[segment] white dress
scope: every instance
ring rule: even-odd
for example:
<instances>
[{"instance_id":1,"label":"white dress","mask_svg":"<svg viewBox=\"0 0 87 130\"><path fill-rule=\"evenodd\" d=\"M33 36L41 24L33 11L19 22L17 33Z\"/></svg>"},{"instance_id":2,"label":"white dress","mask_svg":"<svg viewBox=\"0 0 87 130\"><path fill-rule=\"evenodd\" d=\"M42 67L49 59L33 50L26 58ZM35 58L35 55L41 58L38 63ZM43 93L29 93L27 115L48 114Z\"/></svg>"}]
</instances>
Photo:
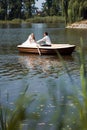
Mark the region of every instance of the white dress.
<instances>
[{"instance_id":1,"label":"white dress","mask_svg":"<svg viewBox=\"0 0 87 130\"><path fill-rule=\"evenodd\" d=\"M34 39L33 39L31 34L30 34L27 40L23 43L21 44L24 46L36 46L37 45Z\"/></svg>"}]
</instances>

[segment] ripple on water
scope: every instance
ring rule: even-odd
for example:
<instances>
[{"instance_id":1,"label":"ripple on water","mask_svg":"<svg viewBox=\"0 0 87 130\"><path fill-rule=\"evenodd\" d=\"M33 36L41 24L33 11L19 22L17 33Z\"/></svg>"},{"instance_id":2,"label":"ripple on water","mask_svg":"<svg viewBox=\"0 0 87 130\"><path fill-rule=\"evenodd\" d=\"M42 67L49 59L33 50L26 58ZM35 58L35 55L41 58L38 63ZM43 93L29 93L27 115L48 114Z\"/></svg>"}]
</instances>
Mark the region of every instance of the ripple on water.
<instances>
[{"instance_id":1,"label":"ripple on water","mask_svg":"<svg viewBox=\"0 0 87 130\"><path fill-rule=\"evenodd\" d=\"M7 55L5 56L1 55L0 58L0 80L3 80L1 79L6 80L12 80L21 79L27 72L28 74L28 69L24 68L23 65L18 62L18 57L17 57L14 55Z\"/></svg>"},{"instance_id":2,"label":"ripple on water","mask_svg":"<svg viewBox=\"0 0 87 130\"><path fill-rule=\"evenodd\" d=\"M21 79L28 75L30 78L33 77L38 76L40 78L45 78L50 77L57 78L61 75L62 75L67 72L66 71L63 65L63 64L60 59L57 58L59 57L53 56L44 56L32 55L22 54L18 56L16 55L1 55L0 58L0 80L14 80ZM76 75L77 77L78 67L76 63L75 63L72 57L64 57L64 60L70 73L75 76Z\"/></svg>"}]
</instances>

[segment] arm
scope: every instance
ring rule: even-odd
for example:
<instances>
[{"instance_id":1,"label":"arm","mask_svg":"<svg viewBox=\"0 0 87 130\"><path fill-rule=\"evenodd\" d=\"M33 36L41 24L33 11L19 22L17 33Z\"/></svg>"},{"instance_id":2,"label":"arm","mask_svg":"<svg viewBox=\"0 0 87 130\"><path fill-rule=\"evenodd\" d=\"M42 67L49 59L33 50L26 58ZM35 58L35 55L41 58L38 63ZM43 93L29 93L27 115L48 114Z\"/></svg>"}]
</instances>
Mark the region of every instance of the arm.
<instances>
[{"instance_id":1,"label":"arm","mask_svg":"<svg viewBox=\"0 0 87 130\"><path fill-rule=\"evenodd\" d=\"M45 42L46 40L45 36L44 38L41 39L36 42L38 43Z\"/></svg>"}]
</instances>

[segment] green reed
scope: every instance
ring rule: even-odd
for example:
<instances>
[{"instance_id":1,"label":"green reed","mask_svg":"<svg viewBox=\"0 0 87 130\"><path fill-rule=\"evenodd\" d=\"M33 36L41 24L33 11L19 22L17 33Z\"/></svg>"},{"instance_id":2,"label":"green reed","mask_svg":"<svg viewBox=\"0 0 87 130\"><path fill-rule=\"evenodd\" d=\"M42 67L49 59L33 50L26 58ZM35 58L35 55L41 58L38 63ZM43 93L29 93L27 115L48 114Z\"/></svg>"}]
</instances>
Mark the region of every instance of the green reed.
<instances>
[{"instance_id":1,"label":"green reed","mask_svg":"<svg viewBox=\"0 0 87 130\"><path fill-rule=\"evenodd\" d=\"M76 106L78 109L80 121L81 126L81 130L86 130L87 128L87 75L86 68L85 57L83 43L82 37L80 40L81 42L81 48L79 54L80 52L80 71L81 85L82 86L81 91L81 95L80 93L82 100L81 102L79 99L77 100L78 102Z\"/></svg>"},{"instance_id":2,"label":"green reed","mask_svg":"<svg viewBox=\"0 0 87 130\"><path fill-rule=\"evenodd\" d=\"M44 17L38 16L31 18L25 20L25 22L34 23L56 23L60 21L64 21L64 18L63 17L55 16L46 16Z\"/></svg>"},{"instance_id":3,"label":"green reed","mask_svg":"<svg viewBox=\"0 0 87 130\"><path fill-rule=\"evenodd\" d=\"M28 113L27 110L30 105L35 100L35 96L37 95L26 95L26 92L28 88L27 86L24 91L23 89L23 91L19 96L17 100L14 105L14 106L13 110L12 108L8 108L8 107L3 105L3 103L0 104L0 130L22 130L23 128L23 124L25 123L22 123L28 119L30 120L32 119L36 119L36 120L38 119L38 115L36 113L32 114L33 113ZM9 104L8 102L7 105Z\"/></svg>"},{"instance_id":4,"label":"green reed","mask_svg":"<svg viewBox=\"0 0 87 130\"><path fill-rule=\"evenodd\" d=\"M78 88L78 85L75 85L74 81L70 73L69 72L68 66L66 65L66 63L64 62L63 57L59 54L59 52L56 52L58 57L61 59L61 61L72 84L73 89L72 89L72 94L70 96L68 96L69 94L66 92L67 96L66 96L66 99L67 97L69 98L67 100L70 101L71 103L73 103L73 106L67 105L67 108L66 108L66 105L64 105L64 109L66 109L66 112L68 116L67 118L69 118L69 116L71 117L70 121L68 125L70 126L70 128L66 128L66 125L64 125L65 123L66 122L66 124L69 122L66 122L67 119L65 119L65 121L63 120L62 124L65 126L62 126L62 128L61 129L63 129L64 128L64 130L70 129L70 130L77 130L78 128L79 130L87 130L87 70L86 70L86 63L85 63L86 60L85 61L84 44L83 44L83 39L82 38L80 38L80 42L81 44L80 44L81 46L79 47L79 49L77 53L78 54L78 61L79 61L80 69L79 72L80 72L80 82L81 82L81 87L80 90L77 89ZM70 110L71 112L73 111L73 116L72 113L70 114ZM67 86L64 85L63 88L64 89L64 86L67 87ZM73 107L74 107L74 111L73 111ZM71 111L72 108L72 111ZM60 130L60 129L57 129ZM75 122L77 122L75 123ZM60 128L58 127L58 128ZM72 116L71 116L72 115Z\"/></svg>"},{"instance_id":5,"label":"green reed","mask_svg":"<svg viewBox=\"0 0 87 130\"><path fill-rule=\"evenodd\" d=\"M7 24L7 23L11 24L15 24L28 23L56 23L60 21L63 21L64 23L64 18L60 16L47 16L43 17L39 16L34 16L34 17L26 19L26 20L19 19L7 20L6 21L0 20L0 24Z\"/></svg>"}]
</instances>

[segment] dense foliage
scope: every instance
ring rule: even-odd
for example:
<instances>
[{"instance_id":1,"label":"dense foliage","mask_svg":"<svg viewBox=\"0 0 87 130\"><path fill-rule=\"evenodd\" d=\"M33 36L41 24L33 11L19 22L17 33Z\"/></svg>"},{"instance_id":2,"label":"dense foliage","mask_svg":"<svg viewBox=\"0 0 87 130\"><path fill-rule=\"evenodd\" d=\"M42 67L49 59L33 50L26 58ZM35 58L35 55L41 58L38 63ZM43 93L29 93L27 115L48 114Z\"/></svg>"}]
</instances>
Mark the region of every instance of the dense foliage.
<instances>
[{"instance_id":1,"label":"dense foliage","mask_svg":"<svg viewBox=\"0 0 87 130\"><path fill-rule=\"evenodd\" d=\"M35 6L35 0L0 0L0 19L6 20L6 19L21 18L27 18L32 16L32 11Z\"/></svg>"},{"instance_id":2,"label":"dense foliage","mask_svg":"<svg viewBox=\"0 0 87 130\"><path fill-rule=\"evenodd\" d=\"M62 15L60 16L65 16L65 20L67 22L65 23L72 22L82 19L87 19L87 0L45 0L42 4L42 14L40 11L40 15L45 16L57 16ZM26 19L30 18L34 15L38 15L38 12L36 7L35 6L35 2L39 0L0 0L0 19L3 20L18 18L22 19Z\"/></svg>"},{"instance_id":3,"label":"dense foliage","mask_svg":"<svg viewBox=\"0 0 87 130\"><path fill-rule=\"evenodd\" d=\"M43 11L45 14L46 15L52 16L55 15L59 15L61 11L61 4L60 0L45 0L47 1L43 3Z\"/></svg>"},{"instance_id":4,"label":"dense foliage","mask_svg":"<svg viewBox=\"0 0 87 130\"><path fill-rule=\"evenodd\" d=\"M68 5L68 20L72 22L76 21L82 18L85 19L87 18L87 0L69 0Z\"/></svg>"},{"instance_id":5,"label":"dense foliage","mask_svg":"<svg viewBox=\"0 0 87 130\"><path fill-rule=\"evenodd\" d=\"M81 19L87 19L87 0L46 0L46 1L43 5L43 7L44 13L45 11L47 15L52 15L50 16L55 15L61 15L65 16L65 19L66 23L69 22L74 22Z\"/></svg>"}]
</instances>

